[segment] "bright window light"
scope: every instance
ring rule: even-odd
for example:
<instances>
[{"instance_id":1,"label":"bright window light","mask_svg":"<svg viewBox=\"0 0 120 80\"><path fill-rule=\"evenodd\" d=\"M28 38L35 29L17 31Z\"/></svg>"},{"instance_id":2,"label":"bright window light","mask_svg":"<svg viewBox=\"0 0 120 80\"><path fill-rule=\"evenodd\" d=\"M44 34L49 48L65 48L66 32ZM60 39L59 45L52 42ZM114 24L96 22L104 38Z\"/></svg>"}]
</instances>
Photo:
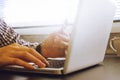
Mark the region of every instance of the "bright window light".
<instances>
[{"instance_id":1,"label":"bright window light","mask_svg":"<svg viewBox=\"0 0 120 80\"><path fill-rule=\"evenodd\" d=\"M65 20L68 20L68 22L72 22L74 19L76 13L77 3L78 0L5 0L4 5L3 14L4 18L7 23L14 24L14 26L31 26L48 25L56 25L63 24Z\"/></svg>"},{"instance_id":2,"label":"bright window light","mask_svg":"<svg viewBox=\"0 0 120 80\"><path fill-rule=\"evenodd\" d=\"M77 11L78 1L80 0L0 0L0 17L2 16L6 22L14 27L20 27L37 26L44 26L59 25L64 24L64 23L67 19L68 24L72 24L75 18L75 16ZM120 0L115 0L117 4L116 3L117 8L115 18L115 20L120 20Z\"/></svg>"}]
</instances>

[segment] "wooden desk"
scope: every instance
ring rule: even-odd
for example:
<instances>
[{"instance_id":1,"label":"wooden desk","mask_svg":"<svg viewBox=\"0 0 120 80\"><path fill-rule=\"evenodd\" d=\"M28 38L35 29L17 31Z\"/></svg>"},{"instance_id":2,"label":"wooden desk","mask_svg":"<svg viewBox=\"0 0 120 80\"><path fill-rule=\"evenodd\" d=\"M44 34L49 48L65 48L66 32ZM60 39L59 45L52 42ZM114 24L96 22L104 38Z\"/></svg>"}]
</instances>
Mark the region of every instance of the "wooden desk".
<instances>
[{"instance_id":1,"label":"wooden desk","mask_svg":"<svg viewBox=\"0 0 120 80\"><path fill-rule=\"evenodd\" d=\"M112 56L106 56L104 61L102 65L97 65L87 69L81 70L71 74L63 76L59 76L47 75L38 74L26 73L20 73L12 72L0 71L0 80L120 80L120 57Z\"/></svg>"}]
</instances>

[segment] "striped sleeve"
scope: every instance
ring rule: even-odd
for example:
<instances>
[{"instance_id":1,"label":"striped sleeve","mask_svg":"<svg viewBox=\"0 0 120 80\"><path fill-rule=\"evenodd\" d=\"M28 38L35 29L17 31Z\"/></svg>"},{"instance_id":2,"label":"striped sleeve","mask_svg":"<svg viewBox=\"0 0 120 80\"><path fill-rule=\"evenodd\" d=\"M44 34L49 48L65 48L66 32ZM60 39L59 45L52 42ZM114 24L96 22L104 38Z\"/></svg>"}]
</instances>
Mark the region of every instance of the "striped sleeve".
<instances>
[{"instance_id":1,"label":"striped sleeve","mask_svg":"<svg viewBox=\"0 0 120 80\"><path fill-rule=\"evenodd\" d=\"M4 21L5 20L0 19L0 47L6 46L11 44L14 43L18 43L18 44L30 47L36 48L37 46L38 45L40 44L38 43L32 43L19 38L21 36L19 34L14 31L12 27L8 26Z\"/></svg>"},{"instance_id":2,"label":"striped sleeve","mask_svg":"<svg viewBox=\"0 0 120 80\"><path fill-rule=\"evenodd\" d=\"M1 18L0 20L0 47L2 47L10 44L15 43L19 36L20 35L15 32L14 31L11 27L7 26L7 25Z\"/></svg>"}]
</instances>

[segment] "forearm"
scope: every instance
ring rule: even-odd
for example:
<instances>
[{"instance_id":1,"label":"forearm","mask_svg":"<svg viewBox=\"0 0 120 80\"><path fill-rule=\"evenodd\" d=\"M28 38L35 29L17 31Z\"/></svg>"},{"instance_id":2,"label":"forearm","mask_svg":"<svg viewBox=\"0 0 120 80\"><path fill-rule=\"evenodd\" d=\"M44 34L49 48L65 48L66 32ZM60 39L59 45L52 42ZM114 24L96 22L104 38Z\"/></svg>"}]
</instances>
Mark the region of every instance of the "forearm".
<instances>
[{"instance_id":1,"label":"forearm","mask_svg":"<svg viewBox=\"0 0 120 80\"><path fill-rule=\"evenodd\" d=\"M13 43L17 43L24 46L31 47L35 49L36 49L36 47L40 44L38 43L33 43L26 41L22 39L20 39L20 35L14 31L14 29L6 24L4 20L0 19L0 47L6 46L12 44Z\"/></svg>"}]
</instances>

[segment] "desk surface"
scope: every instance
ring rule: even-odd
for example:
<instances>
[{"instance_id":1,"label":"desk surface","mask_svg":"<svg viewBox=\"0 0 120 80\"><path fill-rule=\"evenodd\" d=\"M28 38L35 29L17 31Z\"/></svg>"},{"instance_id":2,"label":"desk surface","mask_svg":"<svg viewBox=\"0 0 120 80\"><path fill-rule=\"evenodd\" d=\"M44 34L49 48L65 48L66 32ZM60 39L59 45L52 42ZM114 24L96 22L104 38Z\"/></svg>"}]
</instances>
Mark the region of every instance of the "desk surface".
<instances>
[{"instance_id":1,"label":"desk surface","mask_svg":"<svg viewBox=\"0 0 120 80\"><path fill-rule=\"evenodd\" d=\"M39 74L25 73L9 72L5 71L0 71L0 80L120 80L120 57L112 56L106 56L103 63L101 64L103 65L97 65L87 69L81 70L71 74L63 76L60 76L46 75Z\"/></svg>"}]
</instances>

